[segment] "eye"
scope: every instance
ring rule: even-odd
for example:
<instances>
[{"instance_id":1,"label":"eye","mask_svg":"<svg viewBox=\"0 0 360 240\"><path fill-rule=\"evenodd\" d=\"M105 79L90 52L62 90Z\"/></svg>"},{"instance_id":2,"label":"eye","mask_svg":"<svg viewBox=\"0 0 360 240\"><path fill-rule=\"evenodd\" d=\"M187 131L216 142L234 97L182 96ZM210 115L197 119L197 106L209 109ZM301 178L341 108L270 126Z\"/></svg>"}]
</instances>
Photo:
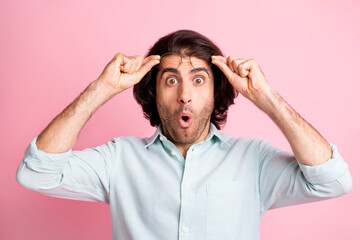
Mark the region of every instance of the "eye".
<instances>
[{"instance_id":1,"label":"eye","mask_svg":"<svg viewBox=\"0 0 360 240\"><path fill-rule=\"evenodd\" d=\"M166 79L166 83L169 85L175 85L178 81L176 78L172 77Z\"/></svg>"},{"instance_id":2,"label":"eye","mask_svg":"<svg viewBox=\"0 0 360 240\"><path fill-rule=\"evenodd\" d=\"M204 81L205 80L201 77L197 77L192 81L197 85L199 85L203 83Z\"/></svg>"}]
</instances>

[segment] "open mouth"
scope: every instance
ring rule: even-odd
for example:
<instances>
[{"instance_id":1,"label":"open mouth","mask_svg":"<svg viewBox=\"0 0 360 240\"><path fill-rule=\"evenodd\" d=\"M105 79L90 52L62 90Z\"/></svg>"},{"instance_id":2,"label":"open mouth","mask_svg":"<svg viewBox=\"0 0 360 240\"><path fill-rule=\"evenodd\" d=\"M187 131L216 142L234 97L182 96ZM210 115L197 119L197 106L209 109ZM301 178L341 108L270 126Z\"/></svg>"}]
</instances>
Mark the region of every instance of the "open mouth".
<instances>
[{"instance_id":1,"label":"open mouth","mask_svg":"<svg viewBox=\"0 0 360 240\"><path fill-rule=\"evenodd\" d=\"M187 116L182 116L183 121L187 122L190 118Z\"/></svg>"},{"instance_id":2,"label":"open mouth","mask_svg":"<svg viewBox=\"0 0 360 240\"><path fill-rule=\"evenodd\" d=\"M179 119L179 121L180 125L185 128L190 126L192 121L191 115L186 113L182 113Z\"/></svg>"}]
</instances>

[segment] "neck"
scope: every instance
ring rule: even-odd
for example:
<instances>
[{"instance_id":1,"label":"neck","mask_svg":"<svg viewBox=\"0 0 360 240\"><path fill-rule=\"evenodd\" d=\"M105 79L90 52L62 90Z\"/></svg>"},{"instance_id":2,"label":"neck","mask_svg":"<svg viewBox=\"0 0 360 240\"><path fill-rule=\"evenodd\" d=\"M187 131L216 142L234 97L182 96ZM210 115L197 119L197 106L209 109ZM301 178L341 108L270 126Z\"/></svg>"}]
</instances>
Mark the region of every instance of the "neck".
<instances>
[{"instance_id":1,"label":"neck","mask_svg":"<svg viewBox=\"0 0 360 240\"><path fill-rule=\"evenodd\" d=\"M193 144L185 144L187 145L183 144L175 144L175 145L178 149L184 158L185 160L186 158L186 154L188 150Z\"/></svg>"}]
</instances>

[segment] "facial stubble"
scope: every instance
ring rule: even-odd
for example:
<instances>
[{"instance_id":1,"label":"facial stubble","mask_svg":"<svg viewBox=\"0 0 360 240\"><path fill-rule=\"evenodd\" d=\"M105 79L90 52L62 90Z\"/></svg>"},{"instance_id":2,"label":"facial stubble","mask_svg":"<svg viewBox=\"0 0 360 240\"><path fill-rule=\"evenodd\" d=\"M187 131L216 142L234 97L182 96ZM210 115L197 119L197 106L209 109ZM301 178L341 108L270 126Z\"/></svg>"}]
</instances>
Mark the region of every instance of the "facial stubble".
<instances>
[{"instance_id":1,"label":"facial stubble","mask_svg":"<svg viewBox=\"0 0 360 240\"><path fill-rule=\"evenodd\" d=\"M173 114L169 111L168 107L161 103L157 103L157 107L159 115L162 125L162 130L165 136L171 141L175 144L179 144L183 145L192 144L196 142L202 135L206 128L210 122L210 118L214 108L214 102L210 102L205 106L203 108L199 114L195 113L190 106L180 106ZM182 128L179 124L179 119L178 121L179 114L184 111L189 111L192 115L192 125L188 128Z\"/></svg>"}]
</instances>

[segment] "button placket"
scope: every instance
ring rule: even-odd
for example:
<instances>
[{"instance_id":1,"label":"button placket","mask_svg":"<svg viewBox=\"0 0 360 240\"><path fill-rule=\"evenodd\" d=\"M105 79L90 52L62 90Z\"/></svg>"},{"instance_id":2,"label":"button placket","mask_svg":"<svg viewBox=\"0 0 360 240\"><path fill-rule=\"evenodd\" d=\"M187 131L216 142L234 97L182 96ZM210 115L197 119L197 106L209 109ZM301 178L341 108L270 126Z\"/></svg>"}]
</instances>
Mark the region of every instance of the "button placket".
<instances>
[{"instance_id":1,"label":"button placket","mask_svg":"<svg viewBox=\"0 0 360 240\"><path fill-rule=\"evenodd\" d=\"M184 167L184 172L182 180L181 191L181 209L179 226L180 228L180 232L179 239L183 240L186 239L190 239L191 237L191 230L190 232L192 221L192 217L193 211L192 209L195 205L194 198L194 194L191 188L191 156L187 156Z\"/></svg>"},{"instance_id":2,"label":"button placket","mask_svg":"<svg viewBox=\"0 0 360 240\"><path fill-rule=\"evenodd\" d=\"M182 163L180 164L184 164L184 159L181 154L180 155L176 147L172 142L168 140L163 136L160 135L159 138L163 147L163 148L170 159L174 159L180 162Z\"/></svg>"},{"instance_id":3,"label":"button placket","mask_svg":"<svg viewBox=\"0 0 360 240\"><path fill-rule=\"evenodd\" d=\"M182 230L184 233L187 233L189 229L187 227L183 227Z\"/></svg>"}]
</instances>

